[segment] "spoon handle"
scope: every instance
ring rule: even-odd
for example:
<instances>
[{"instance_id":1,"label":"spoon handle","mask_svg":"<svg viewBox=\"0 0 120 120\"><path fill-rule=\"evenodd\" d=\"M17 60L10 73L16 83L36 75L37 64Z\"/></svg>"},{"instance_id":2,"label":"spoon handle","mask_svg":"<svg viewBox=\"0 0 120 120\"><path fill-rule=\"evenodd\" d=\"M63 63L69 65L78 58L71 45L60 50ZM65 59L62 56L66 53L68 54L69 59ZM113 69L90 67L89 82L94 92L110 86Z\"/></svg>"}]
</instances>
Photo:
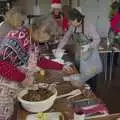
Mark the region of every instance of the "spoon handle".
<instances>
[{"instance_id":1,"label":"spoon handle","mask_svg":"<svg viewBox=\"0 0 120 120\"><path fill-rule=\"evenodd\" d=\"M65 94L62 95L58 96L57 95L57 99L66 97L72 95L69 93Z\"/></svg>"}]
</instances>

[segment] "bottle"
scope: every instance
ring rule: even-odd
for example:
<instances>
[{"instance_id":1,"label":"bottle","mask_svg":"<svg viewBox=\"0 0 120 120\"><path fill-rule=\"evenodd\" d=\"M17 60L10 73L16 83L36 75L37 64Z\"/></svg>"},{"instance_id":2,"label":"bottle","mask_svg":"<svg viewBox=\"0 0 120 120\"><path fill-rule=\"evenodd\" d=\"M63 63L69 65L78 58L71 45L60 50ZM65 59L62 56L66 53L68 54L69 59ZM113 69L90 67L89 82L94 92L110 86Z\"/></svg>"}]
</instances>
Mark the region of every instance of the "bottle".
<instances>
[{"instance_id":1,"label":"bottle","mask_svg":"<svg viewBox=\"0 0 120 120\"><path fill-rule=\"evenodd\" d=\"M35 75L35 83L38 83L44 80L45 78L45 70L41 69L39 70L41 71L36 72Z\"/></svg>"},{"instance_id":2,"label":"bottle","mask_svg":"<svg viewBox=\"0 0 120 120\"><path fill-rule=\"evenodd\" d=\"M45 70L41 69L39 74L40 78L40 80L44 80L45 78Z\"/></svg>"}]
</instances>

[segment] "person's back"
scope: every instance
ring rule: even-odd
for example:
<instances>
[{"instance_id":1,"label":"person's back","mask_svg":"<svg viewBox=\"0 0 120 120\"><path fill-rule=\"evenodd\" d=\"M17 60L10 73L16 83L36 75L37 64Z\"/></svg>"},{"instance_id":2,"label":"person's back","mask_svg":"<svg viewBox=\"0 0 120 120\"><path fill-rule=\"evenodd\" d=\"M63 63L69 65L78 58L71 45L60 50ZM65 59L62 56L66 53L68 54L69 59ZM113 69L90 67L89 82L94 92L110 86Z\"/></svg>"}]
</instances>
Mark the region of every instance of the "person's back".
<instances>
[{"instance_id":1,"label":"person's back","mask_svg":"<svg viewBox=\"0 0 120 120\"><path fill-rule=\"evenodd\" d=\"M6 36L9 31L13 29L11 25L8 24L5 20L6 15L5 17L1 15L0 16L0 38L2 38Z\"/></svg>"},{"instance_id":2,"label":"person's back","mask_svg":"<svg viewBox=\"0 0 120 120\"><path fill-rule=\"evenodd\" d=\"M0 16L0 43L2 39L7 35L9 31L13 29L12 26L10 26L6 21L5 23L5 19L4 16Z\"/></svg>"},{"instance_id":3,"label":"person's back","mask_svg":"<svg viewBox=\"0 0 120 120\"><path fill-rule=\"evenodd\" d=\"M4 19L4 18L1 14L0 17L0 38L7 34L9 32L9 28L7 31L7 24L5 24Z\"/></svg>"},{"instance_id":4,"label":"person's back","mask_svg":"<svg viewBox=\"0 0 120 120\"><path fill-rule=\"evenodd\" d=\"M13 29L12 26L11 26L4 21L2 23L1 21L0 28L0 38L2 38L6 36L8 32L12 30Z\"/></svg>"}]
</instances>

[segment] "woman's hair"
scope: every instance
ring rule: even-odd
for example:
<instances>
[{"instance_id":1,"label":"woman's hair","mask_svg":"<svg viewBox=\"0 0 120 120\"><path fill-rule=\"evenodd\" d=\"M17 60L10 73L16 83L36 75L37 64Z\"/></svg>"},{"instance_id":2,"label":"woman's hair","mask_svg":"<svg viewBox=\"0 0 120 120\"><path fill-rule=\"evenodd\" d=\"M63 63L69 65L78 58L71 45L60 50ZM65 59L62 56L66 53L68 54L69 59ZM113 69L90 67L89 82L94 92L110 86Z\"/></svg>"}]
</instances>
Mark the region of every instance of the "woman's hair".
<instances>
[{"instance_id":1,"label":"woman's hair","mask_svg":"<svg viewBox=\"0 0 120 120\"><path fill-rule=\"evenodd\" d=\"M120 4L120 2L116 1L115 1L111 4L111 8L114 9L118 8Z\"/></svg>"},{"instance_id":2,"label":"woman's hair","mask_svg":"<svg viewBox=\"0 0 120 120\"><path fill-rule=\"evenodd\" d=\"M45 15L43 16L39 17L41 18L37 18L33 21L32 26L32 32L36 31L36 30L40 31L43 26L45 28L44 31L44 32L48 33L48 35L52 36L60 34L62 34L62 31L59 27L56 22L51 15Z\"/></svg>"},{"instance_id":3,"label":"woman's hair","mask_svg":"<svg viewBox=\"0 0 120 120\"><path fill-rule=\"evenodd\" d=\"M19 7L16 6L16 7L11 8L7 13L6 11L5 20L6 22L14 27L17 27L23 24L23 23L26 18L25 12Z\"/></svg>"},{"instance_id":4,"label":"woman's hair","mask_svg":"<svg viewBox=\"0 0 120 120\"><path fill-rule=\"evenodd\" d=\"M73 8L69 10L68 15L69 19L72 20L77 20L79 22L83 20L85 16L79 11L77 9Z\"/></svg>"}]
</instances>

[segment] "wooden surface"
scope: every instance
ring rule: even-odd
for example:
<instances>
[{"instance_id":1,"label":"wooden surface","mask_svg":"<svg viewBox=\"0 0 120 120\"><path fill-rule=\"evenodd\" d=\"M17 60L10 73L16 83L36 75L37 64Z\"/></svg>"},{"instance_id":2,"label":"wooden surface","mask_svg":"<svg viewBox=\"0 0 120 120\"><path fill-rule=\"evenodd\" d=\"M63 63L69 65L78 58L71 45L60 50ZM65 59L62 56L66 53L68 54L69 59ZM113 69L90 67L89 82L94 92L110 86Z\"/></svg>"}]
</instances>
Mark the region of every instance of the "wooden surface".
<instances>
[{"instance_id":1,"label":"wooden surface","mask_svg":"<svg viewBox=\"0 0 120 120\"><path fill-rule=\"evenodd\" d=\"M116 119L120 118L120 113L115 113L117 114L112 114L104 117L96 118L88 119L91 120L118 120Z\"/></svg>"},{"instance_id":2,"label":"wooden surface","mask_svg":"<svg viewBox=\"0 0 120 120\"><path fill-rule=\"evenodd\" d=\"M71 100L63 99L56 100L54 104L51 109L46 112L49 112L54 111L58 112L62 112L64 114L65 118L65 120L72 120L73 111L72 110L71 101L82 99L91 98L95 97L95 95L94 94L89 92L90 91L86 91L82 86L81 88L78 88L82 91L82 95L80 95ZM64 74L62 71L57 71L51 70L46 72L47 73L46 76L45 81L41 81L43 82L51 84L52 83L56 83L56 82L58 83L56 87L58 91L58 95L59 95L70 92L71 91L75 89L76 89L76 88L72 86L69 82L63 82L63 78ZM26 111L19 105L17 105L17 120L25 120L27 115L32 113L30 113ZM113 114L115 115L111 115L104 117L100 118L88 119L91 120L116 120L116 118L120 117L120 114ZM104 51L106 49L102 50ZM103 47L105 48L107 47Z\"/></svg>"},{"instance_id":3,"label":"wooden surface","mask_svg":"<svg viewBox=\"0 0 120 120\"><path fill-rule=\"evenodd\" d=\"M58 112L62 112L65 117L65 120L72 120L73 111L72 108L71 102L75 100L90 98L91 98L95 97L93 93L91 92L90 92L83 87L80 87L82 88L78 88L82 91L82 94L69 100L68 100L64 98L56 100L53 106L50 110L47 111L51 112L54 111ZM46 78L44 82L49 83L53 83L57 82L58 84L57 83L56 87L58 91L58 95L59 95L70 92L71 91L75 89L76 89L76 88L72 86L69 82L64 82L62 78L64 74L62 71L57 71L51 70L53 71L47 71L46 76ZM20 105L16 106L18 107L17 114L17 120L25 120L26 116L31 113L29 113L23 109Z\"/></svg>"}]
</instances>

